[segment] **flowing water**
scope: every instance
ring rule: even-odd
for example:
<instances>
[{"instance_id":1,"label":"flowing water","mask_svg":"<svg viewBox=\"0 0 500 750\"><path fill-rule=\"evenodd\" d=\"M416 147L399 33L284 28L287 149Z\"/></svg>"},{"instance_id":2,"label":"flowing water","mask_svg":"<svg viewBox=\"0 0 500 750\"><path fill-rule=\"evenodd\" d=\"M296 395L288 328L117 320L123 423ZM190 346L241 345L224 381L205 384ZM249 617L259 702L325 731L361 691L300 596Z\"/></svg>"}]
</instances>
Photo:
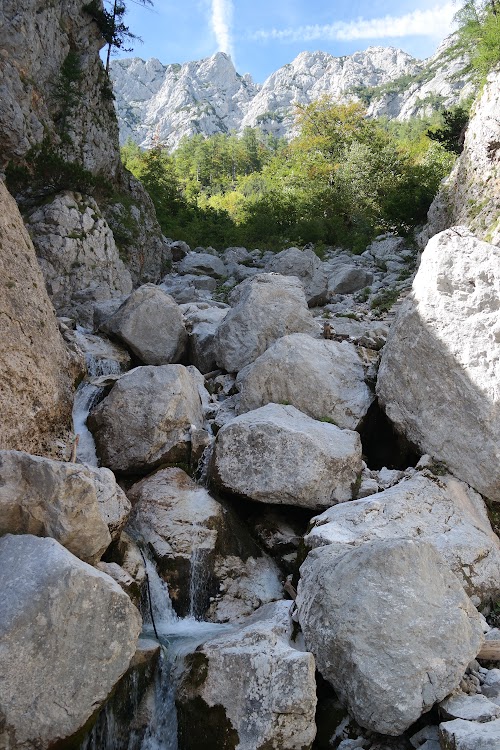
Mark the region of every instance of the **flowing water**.
<instances>
[{"instance_id":1,"label":"flowing water","mask_svg":"<svg viewBox=\"0 0 500 750\"><path fill-rule=\"evenodd\" d=\"M148 575L152 614L159 640L162 645L161 663L155 684L155 705L153 715L139 750L177 750L177 719L175 703L176 688L184 670L184 659L206 640L228 630L231 626L217 624L200 621L191 615L185 618L179 618L174 612L167 587L158 574L152 560L146 560L146 567ZM150 613L144 613L144 631L150 637L154 637L154 629ZM191 600L191 611L194 608ZM196 594L195 587L191 589Z\"/></svg>"},{"instance_id":2,"label":"flowing water","mask_svg":"<svg viewBox=\"0 0 500 750\"><path fill-rule=\"evenodd\" d=\"M86 424L87 418L91 410L100 400L105 389L92 384L89 379L105 375L113 375L120 374L121 370L120 363L116 360L97 357L87 351L85 355L87 370L87 376L78 386L75 396L73 408L73 430L75 435L79 435L79 440L77 448L77 461L94 466L98 466L98 459L96 453L94 439ZM81 332L77 331L77 337L85 335Z\"/></svg>"}]
</instances>

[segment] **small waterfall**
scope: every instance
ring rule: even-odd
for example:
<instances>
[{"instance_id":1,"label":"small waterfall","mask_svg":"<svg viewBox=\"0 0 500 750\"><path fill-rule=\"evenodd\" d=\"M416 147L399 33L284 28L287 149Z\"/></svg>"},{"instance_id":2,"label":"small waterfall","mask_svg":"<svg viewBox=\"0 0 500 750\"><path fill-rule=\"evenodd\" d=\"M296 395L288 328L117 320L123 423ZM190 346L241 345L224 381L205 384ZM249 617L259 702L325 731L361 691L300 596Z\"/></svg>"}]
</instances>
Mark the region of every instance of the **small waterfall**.
<instances>
[{"instance_id":1,"label":"small waterfall","mask_svg":"<svg viewBox=\"0 0 500 750\"><path fill-rule=\"evenodd\" d=\"M80 436L77 451L77 460L82 463L87 463L93 466L99 466L93 437L86 425L87 417L91 410L99 401L105 389L92 384L89 379L105 375L120 374L121 370L120 363L115 360L95 356L88 350L85 355L87 370L87 376L78 386L75 396L73 408L73 433ZM77 337L85 335L79 331L77 331Z\"/></svg>"},{"instance_id":2,"label":"small waterfall","mask_svg":"<svg viewBox=\"0 0 500 750\"><path fill-rule=\"evenodd\" d=\"M160 577L153 562L146 557L146 569L148 574L151 597L151 606L160 642L163 646L160 665L155 684L155 709L149 726L142 742L140 750L177 750L177 717L175 703L176 688L184 670L184 658L204 642L222 631L231 629L231 626L198 621L193 615L180 619L174 612L166 584ZM145 629L149 637L153 636L151 617L149 613L144 613ZM193 609L193 598L191 598L191 609Z\"/></svg>"}]
</instances>

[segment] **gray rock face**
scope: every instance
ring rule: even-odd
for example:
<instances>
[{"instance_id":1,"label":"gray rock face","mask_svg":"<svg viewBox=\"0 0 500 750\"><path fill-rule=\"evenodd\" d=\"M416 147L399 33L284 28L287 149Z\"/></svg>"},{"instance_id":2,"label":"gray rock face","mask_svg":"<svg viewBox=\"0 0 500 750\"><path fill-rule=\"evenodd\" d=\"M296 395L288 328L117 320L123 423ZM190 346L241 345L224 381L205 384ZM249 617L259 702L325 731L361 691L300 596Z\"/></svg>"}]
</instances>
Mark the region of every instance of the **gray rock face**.
<instances>
[{"instance_id":1,"label":"gray rock face","mask_svg":"<svg viewBox=\"0 0 500 750\"><path fill-rule=\"evenodd\" d=\"M165 365L160 367L139 367L122 376L113 387L110 393L89 416L88 423L94 435L98 453L104 465L119 473L142 473L152 470L162 463L188 460L190 425L202 428L203 418L200 398L195 380L182 365Z\"/></svg>"},{"instance_id":2,"label":"gray rock face","mask_svg":"<svg viewBox=\"0 0 500 750\"><path fill-rule=\"evenodd\" d=\"M307 546L334 545L338 555L353 547L378 539L417 538L431 542L447 562L449 567L463 582L464 587L469 596L477 596L484 602L497 599L500 593L500 543L490 524L484 503L481 497L466 485L450 476L434 477L430 474L418 475L378 494L327 510L313 521L312 527L304 539Z\"/></svg>"},{"instance_id":3,"label":"gray rock face","mask_svg":"<svg viewBox=\"0 0 500 750\"><path fill-rule=\"evenodd\" d=\"M211 497L207 490L194 482L180 468L162 469L133 485L128 494L134 506L129 525L130 532L151 550L163 578L167 581L172 601L179 615L207 616L214 621L223 621L248 615L262 604L282 598L282 590L279 572L273 561L261 552L242 527L237 524L230 511Z\"/></svg>"},{"instance_id":4,"label":"gray rock face","mask_svg":"<svg viewBox=\"0 0 500 750\"><path fill-rule=\"evenodd\" d=\"M180 309L175 301L158 287L150 284L142 286L130 295L116 313L103 324L102 330L109 335L117 337L124 343L147 365L164 365L179 362L185 352L187 344L187 334Z\"/></svg>"},{"instance_id":5,"label":"gray rock face","mask_svg":"<svg viewBox=\"0 0 500 750\"><path fill-rule=\"evenodd\" d=\"M0 276L3 280L0 298L0 448L24 450L45 454L50 451L56 438L62 436L70 427L73 390L70 358L58 329L53 308L48 297L33 246L14 199L0 180ZM6 101L2 96L3 107Z\"/></svg>"},{"instance_id":6,"label":"gray rock face","mask_svg":"<svg viewBox=\"0 0 500 750\"><path fill-rule=\"evenodd\" d=\"M270 404L238 417L225 426L218 432L213 455L212 477L216 485L222 489L263 503L295 505L314 509L329 507L335 503L350 500L357 480L362 471L361 442L358 433L341 430L334 425L316 421L291 406Z\"/></svg>"},{"instance_id":7,"label":"gray rock face","mask_svg":"<svg viewBox=\"0 0 500 750\"><path fill-rule=\"evenodd\" d=\"M425 452L444 462L455 475L492 500L500 501L500 468L497 438L500 430L500 399L498 388L500 373L500 331L498 317L498 301L500 294L500 249L475 239L465 228L454 228L438 235L429 242L413 285L413 292L400 310L383 351L376 390L389 418L400 432Z\"/></svg>"},{"instance_id":8,"label":"gray rock face","mask_svg":"<svg viewBox=\"0 0 500 750\"><path fill-rule=\"evenodd\" d=\"M178 271L182 273L220 277L224 276L226 272L224 264L218 257L205 253L197 253L193 252L185 256L178 266Z\"/></svg>"},{"instance_id":9,"label":"gray rock face","mask_svg":"<svg viewBox=\"0 0 500 750\"><path fill-rule=\"evenodd\" d=\"M110 577L76 558L55 540L24 536L7 535L0 539L0 585L2 592L2 606L0 612L0 713L2 720L0 731L0 744L13 750L44 750L71 736L80 729L107 697L113 687L125 672L134 653L141 626L140 615L127 596Z\"/></svg>"},{"instance_id":10,"label":"gray rock face","mask_svg":"<svg viewBox=\"0 0 500 750\"><path fill-rule=\"evenodd\" d=\"M312 654L302 651L291 643L292 625L289 616L290 602L281 602L265 606L245 621L236 631L221 635L208 641L189 657L189 670L182 680L178 698L180 745L184 750L194 750L203 746L209 738L214 747L223 747L229 750L253 750L266 747L270 750L309 750L316 734L315 720L316 694L314 660ZM202 727L200 735L196 734L198 727Z\"/></svg>"},{"instance_id":11,"label":"gray rock face","mask_svg":"<svg viewBox=\"0 0 500 750\"><path fill-rule=\"evenodd\" d=\"M279 338L293 332L314 333L317 329L311 314L308 309L302 286L297 279L271 274L261 274L243 282L235 288L230 299L232 307L220 325L216 334L217 364L229 372L237 372L247 365L251 363Z\"/></svg>"},{"instance_id":12,"label":"gray rock face","mask_svg":"<svg viewBox=\"0 0 500 750\"><path fill-rule=\"evenodd\" d=\"M314 550L302 565L297 600L300 622L307 646L315 656L318 670L334 687L359 725L384 734L399 735L424 713L458 686L467 665L478 653L483 640L480 616L461 586L433 545L427 542L408 540L372 541L338 556L336 550L329 546Z\"/></svg>"},{"instance_id":13,"label":"gray rock face","mask_svg":"<svg viewBox=\"0 0 500 750\"><path fill-rule=\"evenodd\" d=\"M36 209L28 216L27 223L52 302L60 315L76 316L77 322L91 328L93 320L93 302L106 300L115 295L128 294L132 289L132 280L120 257L111 231L95 201L89 197L68 190L56 196L52 201Z\"/></svg>"},{"instance_id":14,"label":"gray rock face","mask_svg":"<svg viewBox=\"0 0 500 750\"><path fill-rule=\"evenodd\" d=\"M112 541L107 521L113 516L117 517L115 498L124 496L111 473L104 470L94 470L78 464L60 462L15 451L0 451L0 534L9 533L53 537L76 556L91 564L97 562ZM125 497L123 507L126 511L121 526L125 521L131 506Z\"/></svg>"},{"instance_id":15,"label":"gray rock face","mask_svg":"<svg viewBox=\"0 0 500 750\"><path fill-rule=\"evenodd\" d=\"M320 259L311 249L300 250L294 246L278 253L268 264L265 270L283 275L297 277L302 283L309 307L326 303L328 281Z\"/></svg>"},{"instance_id":16,"label":"gray rock face","mask_svg":"<svg viewBox=\"0 0 500 750\"><path fill-rule=\"evenodd\" d=\"M460 719L440 724L440 734L441 746L448 750L496 750L500 745L500 719L485 723L478 723Z\"/></svg>"},{"instance_id":17,"label":"gray rock face","mask_svg":"<svg viewBox=\"0 0 500 750\"><path fill-rule=\"evenodd\" d=\"M241 393L238 409L240 414L260 407L268 403L288 403L315 419L321 420L328 419L342 429L356 429L365 415L374 398L365 382L363 366L354 346L349 343L315 339L305 334L292 334L278 340L246 370L236 379Z\"/></svg>"},{"instance_id":18,"label":"gray rock face","mask_svg":"<svg viewBox=\"0 0 500 750\"><path fill-rule=\"evenodd\" d=\"M427 223L419 240L422 246L435 234L453 225L464 225L470 228L477 237L500 246L500 191L496 182L500 160L500 125L498 115L500 104L499 84L500 80L500 71L496 70L490 73L481 95L476 104L465 135L464 150L457 161L453 170L441 187L429 210Z\"/></svg>"}]
</instances>

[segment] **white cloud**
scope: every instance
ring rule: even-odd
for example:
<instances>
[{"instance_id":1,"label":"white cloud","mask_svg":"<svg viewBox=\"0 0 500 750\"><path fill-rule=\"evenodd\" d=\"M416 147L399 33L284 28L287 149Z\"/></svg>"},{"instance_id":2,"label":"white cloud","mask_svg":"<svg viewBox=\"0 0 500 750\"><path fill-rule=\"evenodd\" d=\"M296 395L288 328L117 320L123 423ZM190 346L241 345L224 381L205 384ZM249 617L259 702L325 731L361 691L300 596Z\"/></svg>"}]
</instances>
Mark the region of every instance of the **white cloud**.
<instances>
[{"instance_id":1,"label":"white cloud","mask_svg":"<svg viewBox=\"0 0 500 750\"><path fill-rule=\"evenodd\" d=\"M453 25L453 17L457 9L455 5L450 2L427 10L417 10L401 16L386 16L382 18L366 19L362 18L349 22L337 22L326 25L307 25L282 29L260 30L252 34L253 40L275 40L289 42L306 42L316 40L326 40L349 41L367 39L377 39L412 36L432 36L441 38L450 33Z\"/></svg>"},{"instance_id":2,"label":"white cloud","mask_svg":"<svg viewBox=\"0 0 500 750\"><path fill-rule=\"evenodd\" d=\"M233 5L232 0L212 0L211 7L211 25L214 32L219 50L233 56L233 48L231 32L231 27L233 11Z\"/></svg>"}]
</instances>

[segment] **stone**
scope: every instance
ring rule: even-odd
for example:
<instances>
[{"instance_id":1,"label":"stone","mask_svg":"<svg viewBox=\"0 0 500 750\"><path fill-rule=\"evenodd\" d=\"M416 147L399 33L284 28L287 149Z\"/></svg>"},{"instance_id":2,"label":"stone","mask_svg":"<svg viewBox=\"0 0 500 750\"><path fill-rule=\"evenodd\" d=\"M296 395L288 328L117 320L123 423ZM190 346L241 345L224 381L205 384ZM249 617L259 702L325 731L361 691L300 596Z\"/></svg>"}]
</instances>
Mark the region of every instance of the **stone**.
<instances>
[{"instance_id":1,"label":"stone","mask_svg":"<svg viewBox=\"0 0 500 750\"><path fill-rule=\"evenodd\" d=\"M428 542L405 539L372 541L338 555L334 544L313 550L302 565L297 600L299 620L307 647L315 656L318 670L331 684L354 718L361 726L383 734L399 736L426 711L457 688L469 662L479 652L483 639L480 617L458 581L434 546Z\"/></svg>"},{"instance_id":2,"label":"stone","mask_svg":"<svg viewBox=\"0 0 500 750\"><path fill-rule=\"evenodd\" d=\"M220 278L226 275L226 269L222 259L207 253L199 253L193 252L185 256L181 261L177 267L178 273L211 276Z\"/></svg>"},{"instance_id":3,"label":"stone","mask_svg":"<svg viewBox=\"0 0 500 750\"><path fill-rule=\"evenodd\" d=\"M327 299L328 281L321 261L312 249L306 248L302 250L296 247L291 247L276 254L267 265L266 271L299 278L303 286L309 307L325 304Z\"/></svg>"},{"instance_id":4,"label":"stone","mask_svg":"<svg viewBox=\"0 0 500 750\"><path fill-rule=\"evenodd\" d=\"M312 548L324 545L334 545L338 555L351 548L378 539L417 538L431 542L447 562L450 570L461 580L467 593L485 603L500 596L500 541L491 528L486 508L481 497L466 485L449 475L436 477L429 473L419 474L375 495L327 510L312 520L312 526L304 540L306 545Z\"/></svg>"},{"instance_id":5,"label":"stone","mask_svg":"<svg viewBox=\"0 0 500 750\"><path fill-rule=\"evenodd\" d=\"M106 468L95 468L87 465L87 469L90 473L95 486L100 513L106 524L110 533L112 541L116 541L120 536L130 514L131 506L129 501L125 493L117 483L115 478L113 472Z\"/></svg>"},{"instance_id":6,"label":"stone","mask_svg":"<svg viewBox=\"0 0 500 750\"><path fill-rule=\"evenodd\" d=\"M0 713L2 717L0 744L13 750L54 747L80 730L103 703L127 669L134 654L142 623L139 613L128 597L110 577L78 559L53 539L7 535L0 539L0 587L2 591L2 606L0 610Z\"/></svg>"},{"instance_id":7,"label":"stone","mask_svg":"<svg viewBox=\"0 0 500 750\"><path fill-rule=\"evenodd\" d=\"M479 723L468 721L461 719L456 720L440 724L440 735L441 747L447 750L497 750L500 746L500 719L485 723Z\"/></svg>"},{"instance_id":8,"label":"stone","mask_svg":"<svg viewBox=\"0 0 500 750\"><path fill-rule=\"evenodd\" d=\"M229 372L237 372L260 356L271 344L281 337L294 332L315 333L317 329L311 314L308 309L302 286L296 278L265 273L244 281L233 290L230 299L232 308L218 327L216 338L217 365Z\"/></svg>"},{"instance_id":9,"label":"stone","mask_svg":"<svg viewBox=\"0 0 500 750\"><path fill-rule=\"evenodd\" d=\"M229 509L214 500L205 488L197 484L181 469L171 468L161 470L133 485L128 492L133 508L128 528L131 534L151 551L161 576L167 581L171 599L178 614L182 616L190 614L199 617L205 616L214 621L225 621L248 615L264 603L283 597L278 568L257 546Z\"/></svg>"},{"instance_id":10,"label":"stone","mask_svg":"<svg viewBox=\"0 0 500 750\"><path fill-rule=\"evenodd\" d=\"M58 328L54 310L49 299L31 240L27 232L15 201L0 180L0 277L3 283L0 298L0 438L0 448L23 450L45 454L53 451L55 441L64 436L70 428L73 388L70 358Z\"/></svg>"},{"instance_id":11,"label":"stone","mask_svg":"<svg viewBox=\"0 0 500 750\"><path fill-rule=\"evenodd\" d=\"M346 266L340 266L336 269L335 273L330 276L328 280L328 292L330 295L337 294L350 294L360 290L372 284L374 276L372 272L363 268L355 266Z\"/></svg>"},{"instance_id":12,"label":"stone","mask_svg":"<svg viewBox=\"0 0 500 750\"><path fill-rule=\"evenodd\" d=\"M116 563L112 562L106 562L100 561L96 566L96 568L111 577L129 597L134 605L140 607L141 592L134 578L123 568Z\"/></svg>"},{"instance_id":13,"label":"stone","mask_svg":"<svg viewBox=\"0 0 500 750\"><path fill-rule=\"evenodd\" d=\"M487 722L500 717L500 707L488 699L485 695L479 694L473 695L469 695L459 692L454 693L439 704L439 710L444 719L448 720L459 719L478 722Z\"/></svg>"},{"instance_id":14,"label":"stone","mask_svg":"<svg viewBox=\"0 0 500 750\"><path fill-rule=\"evenodd\" d=\"M140 287L132 293L118 311L102 325L101 329L104 333L117 338L128 346L145 365L165 365L179 362L184 355L187 345L187 335L179 305L156 285L148 284Z\"/></svg>"},{"instance_id":15,"label":"stone","mask_svg":"<svg viewBox=\"0 0 500 750\"><path fill-rule=\"evenodd\" d=\"M213 371L217 368L216 359L216 343L215 339L218 326L227 314L229 308L210 307L205 310L199 310L191 312L185 315L186 325L190 328L189 335L189 361L194 365L203 373L208 373Z\"/></svg>"},{"instance_id":16,"label":"stone","mask_svg":"<svg viewBox=\"0 0 500 750\"><path fill-rule=\"evenodd\" d=\"M169 244L172 256L172 260L175 262L180 261L189 254L191 250L189 246L186 242L182 241L176 241Z\"/></svg>"},{"instance_id":17,"label":"stone","mask_svg":"<svg viewBox=\"0 0 500 750\"><path fill-rule=\"evenodd\" d=\"M316 339L304 334L291 334L278 340L247 369L240 374L236 380L241 393L238 408L240 414L261 407L270 402L291 404L314 419L330 421L342 429L357 429L375 398L365 382L363 365L354 345L350 343Z\"/></svg>"},{"instance_id":18,"label":"stone","mask_svg":"<svg viewBox=\"0 0 500 750\"><path fill-rule=\"evenodd\" d=\"M112 513L122 495L125 520L131 505L116 484L113 473L76 464L56 461L15 451L0 451L0 535L10 533L52 537L78 557L92 564L98 561L112 540L108 524L111 516L117 517L118 513Z\"/></svg>"},{"instance_id":19,"label":"stone","mask_svg":"<svg viewBox=\"0 0 500 750\"><path fill-rule=\"evenodd\" d=\"M413 291L401 307L383 351L377 384L377 392L382 405L397 431L405 434L408 440L446 465L451 472L491 500L500 502L500 469L498 441L500 426L500 397L498 389L500 374L500 328L498 318L500 287L500 249L478 240L465 228L453 228L435 236L424 251L420 267L413 283Z\"/></svg>"},{"instance_id":20,"label":"stone","mask_svg":"<svg viewBox=\"0 0 500 750\"><path fill-rule=\"evenodd\" d=\"M119 255L112 232L94 199L76 192L64 191L48 202L29 213L27 217L27 227L32 237L49 295L58 313L75 317L78 323L88 328L93 328L93 303L130 293L132 289L132 280ZM87 295L81 296L82 290L89 290Z\"/></svg>"},{"instance_id":21,"label":"stone","mask_svg":"<svg viewBox=\"0 0 500 750\"><path fill-rule=\"evenodd\" d=\"M354 488L362 470L361 443L358 433L341 429L330 423L315 421L292 406L271 403L263 407L239 416L221 429L217 434L210 473L213 482L220 489L261 503L293 505L314 509L323 508L352 499Z\"/></svg>"},{"instance_id":22,"label":"stone","mask_svg":"<svg viewBox=\"0 0 500 750\"><path fill-rule=\"evenodd\" d=\"M124 474L146 473L165 463L187 462L189 458L189 431L192 424L199 428L203 427L203 417L200 397L195 380L183 365L165 365L156 367L150 366L138 367L122 376L112 388L109 394L89 415L88 424L95 438L97 450L103 464L116 472Z\"/></svg>"},{"instance_id":23,"label":"stone","mask_svg":"<svg viewBox=\"0 0 500 750\"><path fill-rule=\"evenodd\" d=\"M383 264L392 261L397 261L402 262L402 260L411 256L411 253L408 248L404 238L392 235L379 235L368 247L364 254L371 256L377 262Z\"/></svg>"},{"instance_id":24,"label":"stone","mask_svg":"<svg viewBox=\"0 0 500 750\"><path fill-rule=\"evenodd\" d=\"M117 311L127 299L128 295L121 295L123 296L116 297L100 302L95 302L93 308L93 330L98 331L102 325L104 323L116 313Z\"/></svg>"},{"instance_id":25,"label":"stone","mask_svg":"<svg viewBox=\"0 0 500 750\"><path fill-rule=\"evenodd\" d=\"M259 747L274 750L303 750L311 747L316 731L315 722L316 694L314 657L292 642L292 623L289 617L290 602L280 602L263 607L245 621L233 632L224 633L209 640L187 658L187 671L181 679L177 700L179 727L179 747L183 750L197 750L202 747L223 747L229 750L254 750Z\"/></svg>"}]
</instances>

